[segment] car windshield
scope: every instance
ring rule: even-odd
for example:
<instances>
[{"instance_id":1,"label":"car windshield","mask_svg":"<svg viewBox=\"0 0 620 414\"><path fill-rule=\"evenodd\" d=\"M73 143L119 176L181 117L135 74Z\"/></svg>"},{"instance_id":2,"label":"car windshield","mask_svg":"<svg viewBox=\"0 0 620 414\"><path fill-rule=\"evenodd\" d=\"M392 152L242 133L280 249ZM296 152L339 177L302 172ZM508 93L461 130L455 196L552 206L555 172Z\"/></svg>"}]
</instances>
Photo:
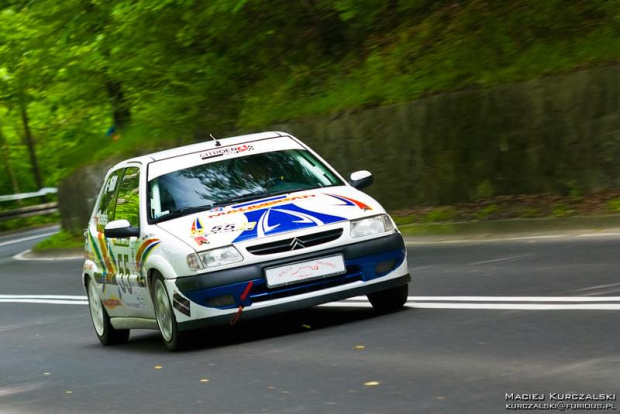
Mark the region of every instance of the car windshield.
<instances>
[{"instance_id":1,"label":"car windshield","mask_svg":"<svg viewBox=\"0 0 620 414\"><path fill-rule=\"evenodd\" d=\"M173 172L157 177L149 182L150 220L158 222L213 208L270 196L315 188L339 185L343 185L343 181L308 151L296 149L265 153L207 163Z\"/></svg>"}]
</instances>

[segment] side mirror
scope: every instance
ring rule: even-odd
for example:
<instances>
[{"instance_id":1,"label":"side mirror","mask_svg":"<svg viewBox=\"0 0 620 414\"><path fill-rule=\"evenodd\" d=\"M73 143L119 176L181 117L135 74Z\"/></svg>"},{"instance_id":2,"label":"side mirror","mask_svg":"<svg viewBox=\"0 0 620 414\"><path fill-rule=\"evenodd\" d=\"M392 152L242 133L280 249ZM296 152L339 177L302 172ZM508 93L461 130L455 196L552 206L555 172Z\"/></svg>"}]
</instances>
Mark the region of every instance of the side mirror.
<instances>
[{"instance_id":1,"label":"side mirror","mask_svg":"<svg viewBox=\"0 0 620 414\"><path fill-rule=\"evenodd\" d=\"M373 183L373 178L372 173L366 170L362 170L351 173L349 183L350 185L359 190L369 186Z\"/></svg>"},{"instance_id":2,"label":"side mirror","mask_svg":"<svg viewBox=\"0 0 620 414\"><path fill-rule=\"evenodd\" d=\"M138 237L140 232L138 228L131 226L128 220L121 219L113 221L107 224L104 229L104 235L109 238L123 238Z\"/></svg>"}]
</instances>

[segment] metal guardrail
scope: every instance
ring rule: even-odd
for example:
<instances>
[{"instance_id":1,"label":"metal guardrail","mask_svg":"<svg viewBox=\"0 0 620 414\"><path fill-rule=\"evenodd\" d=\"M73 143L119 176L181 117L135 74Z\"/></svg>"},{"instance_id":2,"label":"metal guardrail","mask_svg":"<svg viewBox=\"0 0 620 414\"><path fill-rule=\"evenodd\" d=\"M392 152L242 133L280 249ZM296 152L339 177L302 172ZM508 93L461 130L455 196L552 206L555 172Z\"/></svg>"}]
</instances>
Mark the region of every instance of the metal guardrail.
<instances>
[{"instance_id":1,"label":"metal guardrail","mask_svg":"<svg viewBox=\"0 0 620 414\"><path fill-rule=\"evenodd\" d=\"M38 205L25 207L7 211L0 212L0 221L16 218L24 218L32 216L40 215L44 215L51 214L58 211L58 202L47 203Z\"/></svg>"},{"instance_id":2,"label":"metal guardrail","mask_svg":"<svg viewBox=\"0 0 620 414\"><path fill-rule=\"evenodd\" d=\"M53 194L57 193L57 188L43 188L36 192L7 195L0 195L0 202L5 201L12 201L25 199L29 198L40 197L49 194Z\"/></svg>"},{"instance_id":3,"label":"metal guardrail","mask_svg":"<svg viewBox=\"0 0 620 414\"><path fill-rule=\"evenodd\" d=\"M39 215L45 215L55 213L58 209L58 202L51 202L32 206L23 207L6 211L0 211L0 221L17 218L24 218ZM41 197L45 195L57 193L57 188L44 188L36 192L0 196L0 202L5 201L14 201L37 197Z\"/></svg>"}]
</instances>

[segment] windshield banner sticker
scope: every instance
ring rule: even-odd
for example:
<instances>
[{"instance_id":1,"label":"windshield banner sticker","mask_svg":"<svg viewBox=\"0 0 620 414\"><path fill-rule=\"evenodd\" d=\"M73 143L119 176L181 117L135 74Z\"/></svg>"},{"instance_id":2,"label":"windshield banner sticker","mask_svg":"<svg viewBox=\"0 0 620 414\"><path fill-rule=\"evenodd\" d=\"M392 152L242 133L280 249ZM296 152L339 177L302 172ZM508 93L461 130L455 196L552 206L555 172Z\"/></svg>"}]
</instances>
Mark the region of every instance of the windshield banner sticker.
<instances>
[{"instance_id":1,"label":"windshield banner sticker","mask_svg":"<svg viewBox=\"0 0 620 414\"><path fill-rule=\"evenodd\" d=\"M221 156L233 154L238 154L244 152L249 152L254 150L254 145L237 145L239 146L217 149L208 151L200 154L201 159L206 159Z\"/></svg>"}]
</instances>

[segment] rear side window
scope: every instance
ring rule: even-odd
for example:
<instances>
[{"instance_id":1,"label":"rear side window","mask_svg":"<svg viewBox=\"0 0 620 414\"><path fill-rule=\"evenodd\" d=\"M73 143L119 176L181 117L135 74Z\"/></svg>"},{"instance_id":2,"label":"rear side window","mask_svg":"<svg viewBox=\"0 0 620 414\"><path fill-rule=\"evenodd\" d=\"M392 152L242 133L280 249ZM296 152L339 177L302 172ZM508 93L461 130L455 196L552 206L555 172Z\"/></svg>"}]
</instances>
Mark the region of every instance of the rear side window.
<instances>
[{"instance_id":1,"label":"rear side window","mask_svg":"<svg viewBox=\"0 0 620 414\"><path fill-rule=\"evenodd\" d=\"M102 189L102 193L97 206L95 216L96 227L98 232L102 232L109 221L113 220L114 214L114 209L116 194L118 187L118 182L122 172L122 170L117 170L109 176Z\"/></svg>"},{"instance_id":2,"label":"rear side window","mask_svg":"<svg viewBox=\"0 0 620 414\"><path fill-rule=\"evenodd\" d=\"M118 220L123 219L128 220L132 227L139 227L139 176L140 170L136 167L131 167L126 169L122 177L119 187L114 216L114 220Z\"/></svg>"}]
</instances>

